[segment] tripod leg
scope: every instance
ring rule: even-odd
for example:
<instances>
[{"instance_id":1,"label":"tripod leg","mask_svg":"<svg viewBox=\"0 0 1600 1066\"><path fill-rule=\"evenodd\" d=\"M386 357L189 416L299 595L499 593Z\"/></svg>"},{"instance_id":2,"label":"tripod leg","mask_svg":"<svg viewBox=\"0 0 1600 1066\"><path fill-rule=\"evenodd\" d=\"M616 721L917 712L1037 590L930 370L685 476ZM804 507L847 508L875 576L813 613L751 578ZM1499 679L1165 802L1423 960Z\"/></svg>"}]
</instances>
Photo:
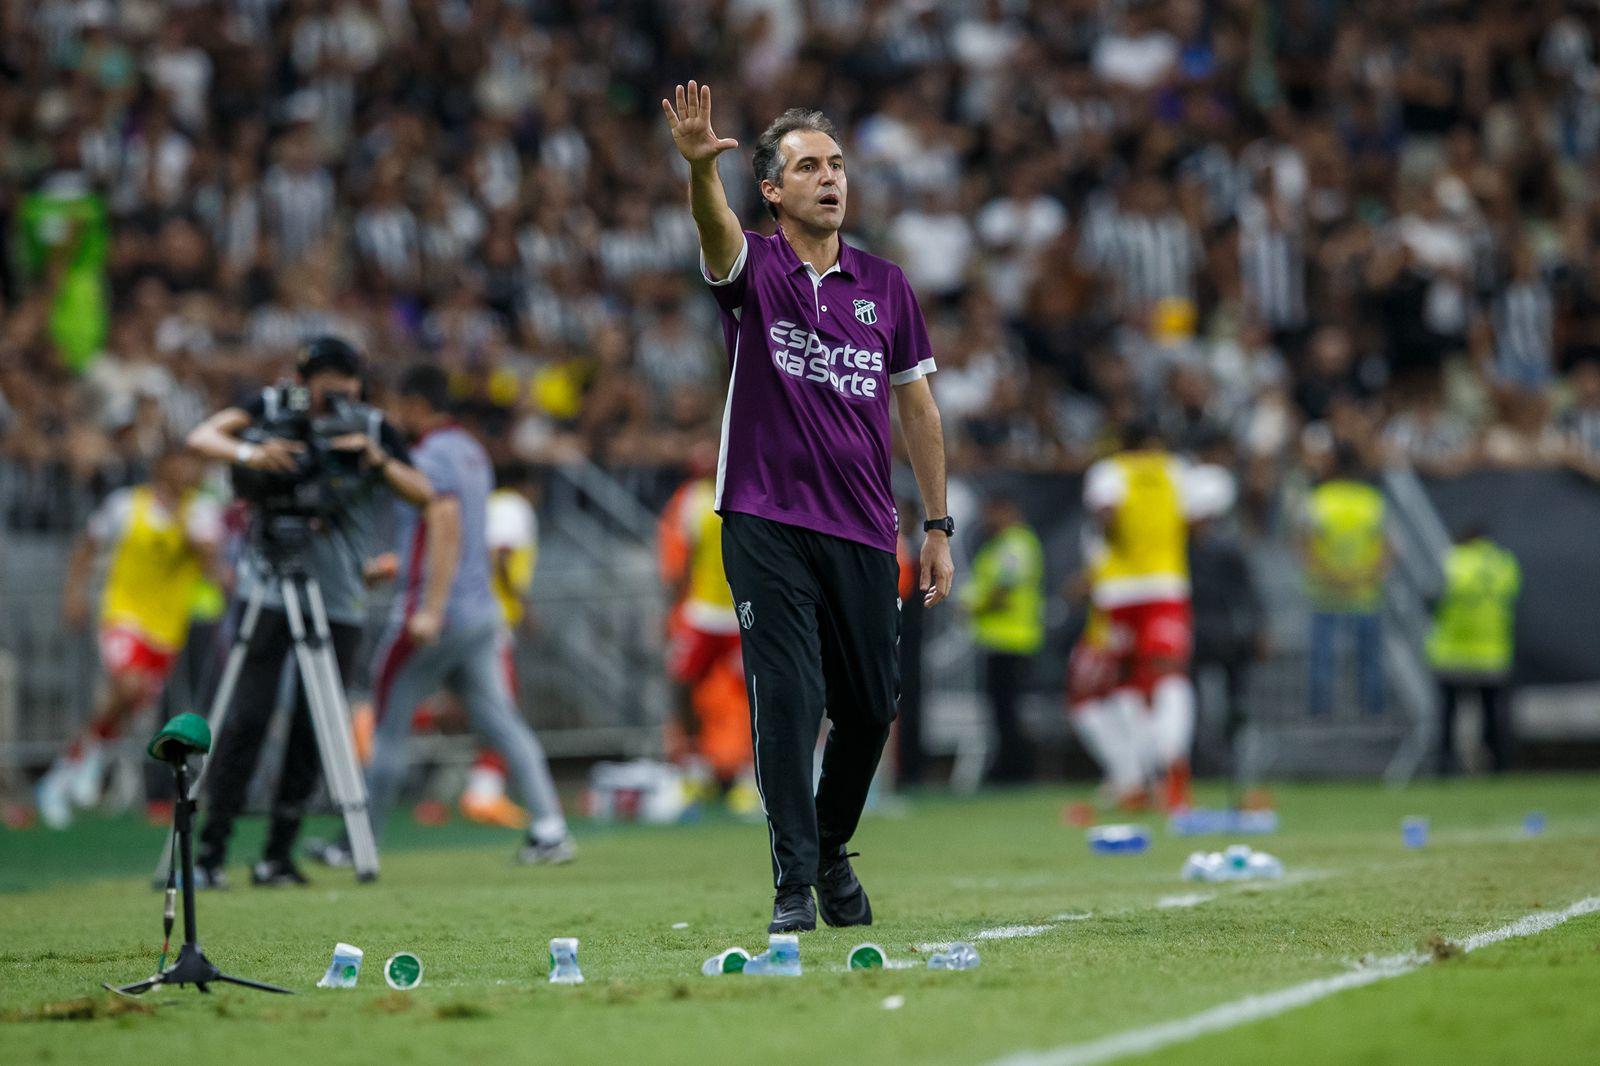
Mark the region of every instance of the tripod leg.
<instances>
[{"instance_id":1,"label":"tripod leg","mask_svg":"<svg viewBox=\"0 0 1600 1066\"><path fill-rule=\"evenodd\" d=\"M239 676L262 609L263 586L257 585L252 594L229 654L208 715L208 723L214 738L220 737L227 722ZM209 752L200 766L190 792L191 798L199 798L211 761Z\"/></svg>"},{"instance_id":2,"label":"tripod leg","mask_svg":"<svg viewBox=\"0 0 1600 1066\"><path fill-rule=\"evenodd\" d=\"M240 672L261 613L265 585L257 584L253 590L228 655L224 671L212 700L207 717L213 738L220 739L227 722ZM159 887L166 884L172 864L172 841L169 834L151 882ZM211 762L211 756L209 752L202 761L188 795L189 799L198 800Z\"/></svg>"},{"instance_id":3,"label":"tripod leg","mask_svg":"<svg viewBox=\"0 0 1600 1066\"><path fill-rule=\"evenodd\" d=\"M349 717L331 646L324 644L309 653L312 668L317 674L315 686L319 694L315 697L308 695L318 736L322 743L325 765L331 768L329 776L330 789L343 809L354 867L362 880L376 876L378 869L378 853L367 807L368 800L364 778L355 751L349 727Z\"/></svg>"},{"instance_id":4,"label":"tripod leg","mask_svg":"<svg viewBox=\"0 0 1600 1066\"><path fill-rule=\"evenodd\" d=\"M171 876L173 860L173 851L172 836L168 833L157 866L152 874L152 887L159 889L166 887Z\"/></svg>"},{"instance_id":5,"label":"tripod leg","mask_svg":"<svg viewBox=\"0 0 1600 1066\"><path fill-rule=\"evenodd\" d=\"M365 785L355 754L348 713L320 593L314 581L305 578L302 585L315 629L308 634L300 600L300 592L285 578L285 602L298 665L330 794L343 815L358 879L370 880L378 874L378 854L368 815Z\"/></svg>"},{"instance_id":6,"label":"tripod leg","mask_svg":"<svg viewBox=\"0 0 1600 1066\"><path fill-rule=\"evenodd\" d=\"M102 988L117 995L128 997L138 997L149 991L157 985L163 983L158 974L142 981L120 986L113 985L108 982L102 982Z\"/></svg>"},{"instance_id":7,"label":"tripod leg","mask_svg":"<svg viewBox=\"0 0 1600 1066\"><path fill-rule=\"evenodd\" d=\"M316 650L313 659L320 665L323 681L324 703L334 727L329 730L330 742L338 749L336 757L344 778L346 794L352 804L359 807L359 817L346 816L347 830L351 845L353 864L360 879L369 880L378 874L379 855L368 809L369 800L364 774L358 760L350 727L350 715L320 586L311 579L305 589Z\"/></svg>"},{"instance_id":8,"label":"tripod leg","mask_svg":"<svg viewBox=\"0 0 1600 1066\"><path fill-rule=\"evenodd\" d=\"M214 980L265 992L281 994L293 994L292 990L262 982L232 976L220 973Z\"/></svg>"}]
</instances>

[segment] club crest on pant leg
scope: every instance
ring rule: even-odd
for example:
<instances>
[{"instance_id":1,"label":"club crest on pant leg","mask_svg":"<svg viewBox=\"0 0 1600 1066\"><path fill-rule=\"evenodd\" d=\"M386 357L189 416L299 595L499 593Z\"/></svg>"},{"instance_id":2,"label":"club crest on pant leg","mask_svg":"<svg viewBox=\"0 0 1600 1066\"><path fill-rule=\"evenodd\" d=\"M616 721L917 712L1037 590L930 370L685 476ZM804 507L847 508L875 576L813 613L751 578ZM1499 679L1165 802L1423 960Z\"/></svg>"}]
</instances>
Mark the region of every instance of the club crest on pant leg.
<instances>
[{"instance_id":1,"label":"club crest on pant leg","mask_svg":"<svg viewBox=\"0 0 1600 1066\"><path fill-rule=\"evenodd\" d=\"M737 605L737 614L740 625L742 629L748 630L752 629L754 616L753 607L751 601L743 601Z\"/></svg>"}]
</instances>

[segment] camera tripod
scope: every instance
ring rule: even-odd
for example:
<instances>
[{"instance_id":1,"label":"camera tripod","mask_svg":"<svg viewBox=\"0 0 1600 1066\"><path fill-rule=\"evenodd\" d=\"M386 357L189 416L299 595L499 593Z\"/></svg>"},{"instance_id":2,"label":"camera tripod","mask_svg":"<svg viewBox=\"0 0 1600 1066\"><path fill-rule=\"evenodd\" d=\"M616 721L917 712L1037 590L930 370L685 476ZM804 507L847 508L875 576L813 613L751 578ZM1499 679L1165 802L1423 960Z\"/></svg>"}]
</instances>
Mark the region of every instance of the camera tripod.
<instances>
[{"instance_id":1,"label":"camera tripod","mask_svg":"<svg viewBox=\"0 0 1600 1066\"><path fill-rule=\"evenodd\" d=\"M305 692L324 775L332 801L343 816L357 881L373 881L380 871L377 847L368 814L365 781L355 753L344 689L333 647L320 585L306 571L297 554L269 534L261 541L268 577L254 585L207 717L214 736L222 738L246 653L255 632L269 581L279 587L293 645L295 665ZM199 797L211 763L208 755L188 792L179 792L193 801ZM155 884L165 884L172 866L170 839L157 869Z\"/></svg>"}]
</instances>

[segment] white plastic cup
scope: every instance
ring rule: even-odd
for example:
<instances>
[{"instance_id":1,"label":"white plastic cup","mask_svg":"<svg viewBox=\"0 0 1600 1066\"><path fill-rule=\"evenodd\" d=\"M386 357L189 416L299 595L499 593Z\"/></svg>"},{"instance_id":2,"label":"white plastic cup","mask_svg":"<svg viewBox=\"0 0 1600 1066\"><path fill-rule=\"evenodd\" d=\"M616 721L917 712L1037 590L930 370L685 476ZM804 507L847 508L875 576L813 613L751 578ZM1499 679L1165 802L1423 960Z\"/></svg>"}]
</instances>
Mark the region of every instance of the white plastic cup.
<instances>
[{"instance_id":1,"label":"white plastic cup","mask_svg":"<svg viewBox=\"0 0 1600 1066\"><path fill-rule=\"evenodd\" d=\"M770 934L769 941L769 956L774 963L779 965L798 964L800 960L800 950L799 937L794 934L779 934Z\"/></svg>"},{"instance_id":2,"label":"white plastic cup","mask_svg":"<svg viewBox=\"0 0 1600 1066\"><path fill-rule=\"evenodd\" d=\"M578 938L560 937L551 939L549 951L550 973L549 982L559 984L582 984L584 979L578 964Z\"/></svg>"},{"instance_id":3,"label":"white plastic cup","mask_svg":"<svg viewBox=\"0 0 1600 1066\"><path fill-rule=\"evenodd\" d=\"M364 952L360 948L343 942L338 942L334 948L332 960L325 974L317 984L318 988L356 988Z\"/></svg>"}]
</instances>

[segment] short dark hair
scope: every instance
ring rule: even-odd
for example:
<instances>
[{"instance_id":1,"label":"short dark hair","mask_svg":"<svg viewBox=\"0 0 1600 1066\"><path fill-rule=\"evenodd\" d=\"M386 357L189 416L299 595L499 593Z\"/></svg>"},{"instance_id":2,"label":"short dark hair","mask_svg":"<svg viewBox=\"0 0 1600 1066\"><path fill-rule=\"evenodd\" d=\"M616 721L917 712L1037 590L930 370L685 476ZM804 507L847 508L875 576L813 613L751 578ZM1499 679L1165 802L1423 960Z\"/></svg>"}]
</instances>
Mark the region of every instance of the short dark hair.
<instances>
[{"instance_id":1,"label":"short dark hair","mask_svg":"<svg viewBox=\"0 0 1600 1066\"><path fill-rule=\"evenodd\" d=\"M1332 478L1351 480L1361 480L1366 472L1366 466L1358 449L1352 443L1342 442L1336 445L1333 453Z\"/></svg>"},{"instance_id":2,"label":"short dark hair","mask_svg":"<svg viewBox=\"0 0 1600 1066\"><path fill-rule=\"evenodd\" d=\"M785 162L779 151L780 141L790 133L802 130L813 130L838 140L835 126L819 109L791 108L776 118L759 137L753 156L753 168L758 185L765 181L780 185ZM763 201L772 217L777 218L777 207L763 197Z\"/></svg>"},{"instance_id":3,"label":"short dark hair","mask_svg":"<svg viewBox=\"0 0 1600 1066\"><path fill-rule=\"evenodd\" d=\"M1158 448L1164 448L1167 442L1162 427L1156 419L1148 414L1140 414L1132 419L1122 428L1121 441L1123 448L1131 450Z\"/></svg>"},{"instance_id":4,"label":"short dark hair","mask_svg":"<svg viewBox=\"0 0 1600 1066\"><path fill-rule=\"evenodd\" d=\"M510 459L498 465L495 470L495 483L498 488L505 488L527 486L538 486L541 482L540 475L532 463L518 459Z\"/></svg>"},{"instance_id":5,"label":"short dark hair","mask_svg":"<svg viewBox=\"0 0 1600 1066\"><path fill-rule=\"evenodd\" d=\"M432 364L417 364L406 370L399 382L398 392L401 397L413 397L423 400L434 412L446 412L450 406L450 397L448 376L442 368Z\"/></svg>"},{"instance_id":6,"label":"short dark hair","mask_svg":"<svg viewBox=\"0 0 1600 1066\"><path fill-rule=\"evenodd\" d=\"M322 335L310 339L301 350L297 363L297 370L303 381L323 372L332 372L360 378L364 372L360 355L352 345L343 339L332 335Z\"/></svg>"}]
</instances>

